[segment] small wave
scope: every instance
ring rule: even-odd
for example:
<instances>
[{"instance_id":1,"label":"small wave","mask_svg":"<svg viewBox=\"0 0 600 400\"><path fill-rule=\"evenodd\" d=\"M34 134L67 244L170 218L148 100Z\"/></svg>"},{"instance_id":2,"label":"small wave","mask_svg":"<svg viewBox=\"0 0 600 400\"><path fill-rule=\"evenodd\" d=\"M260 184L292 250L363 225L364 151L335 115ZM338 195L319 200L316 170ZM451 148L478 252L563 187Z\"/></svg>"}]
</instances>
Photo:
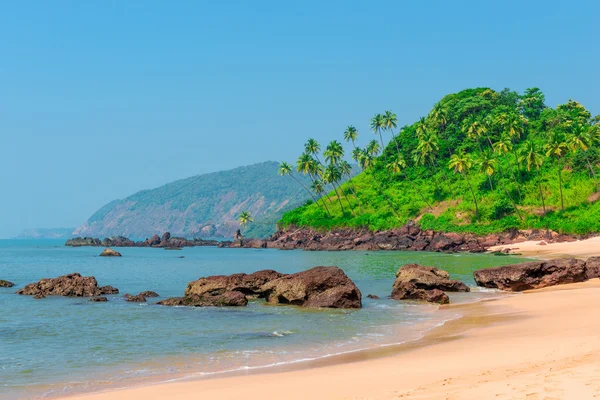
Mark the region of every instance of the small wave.
<instances>
[{"instance_id":1,"label":"small wave","mask_svg":"<svg viewBox=\"0 0 600 400\"><path fill-rule=\"evenodd\" d=\"M282 337L287 336L292 334L293 332L285 330L281 331L275 330L277 331L272 332L271 335L271 336L276 337Z\"/></svg>"}]
</instances>

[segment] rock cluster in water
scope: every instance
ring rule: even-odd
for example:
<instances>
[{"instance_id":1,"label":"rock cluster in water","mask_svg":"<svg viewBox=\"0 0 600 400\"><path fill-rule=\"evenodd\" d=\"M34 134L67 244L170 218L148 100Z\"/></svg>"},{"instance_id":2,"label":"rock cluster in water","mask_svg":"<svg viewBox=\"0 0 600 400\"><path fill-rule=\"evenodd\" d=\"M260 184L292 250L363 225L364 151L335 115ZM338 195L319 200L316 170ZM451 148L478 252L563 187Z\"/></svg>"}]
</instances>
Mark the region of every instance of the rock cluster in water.
<instances>
[{"instance_id":1,"label":"rock cluster in water","mask_svg":"<svg viewBox=\"0 0 600 400\"><path fill-rule=\"evenodd\" d=\"M585 261L577 259L560 259L544 261L535 261L492 268L478 270L474 272L474 277L477 285L489 288L495 288L507 291L520 291L534 289L563 284L581 282L591 279L600 277L600 257L593 257Z\"/></svg>"},{"instance_id":2,"label":"rock cluster in water","mask_svg":"<svg viewBox=\"0 0 600 400\"><path fill-rule=\"evenodd\" d=\"M131 295L128 293L123 296L127 302L133 302L142 303L147 301L147 298L155 297L159 297L159 294L155 292L151 291L145 291L135 295Z\"/></svg>"},{"instance_id":3,"label":"rock cluster in water","mask_svg":"<svg viewBox=\"0 0 600 400\"><path fill-rule=\"evenodd\" d=\"M218 246L220 242L214 240L192 239L188 239L181 237L171 237L170 233L166 232L161 236L155 235L143 241L136 242L128 238L121 236L116 236L105 238L101 241L99 238L83 237L72 238L66 241L65 246L74 247L90 246L97 247L146 247L169 248L178 248L200 246Z\"/></svg>"},{"instance_id":4,"label":"rock cluster in water","mask_svg":"<svg viewBox=\"0 0 600 400\"><path fill-rule=\"evenodd\" d=\"M449 279L449 274L445 271L434 267L424 266L416 264L408 264L401 267L396 274L396 279L393 285L391 297L397 300L422 300L436 303L445 304L449 304L449 298L444 291L457 292L469 292L470 290L468 286L462 282Z\"/></svg>"},{"instance_id":5,"label":"rock cluster in water","mask_svg":"<svg viewBox=\"0 0 600 400\"><path fill-rule=\"evenodd\" d=\"M354 283L350 280L342 270L337 267L316 267L305 271L293 274L284 274L271 270L264 270L249 274L236 274L228 276L211 276L193 281L188 284L183 297L164 300L158 303L162 305L195 306L246 306L249 298L265 298L270 304L290 304L305 307L348 308L361 308L361 293Z\"/></svg>"},{"instance_id":6,"label":"rock cluster in water","mask_svg":"<svg viewBox=\"0 0 600 400\"><path fill-rule=\"evenodd\" d=\"M118 293L118 289L109 286L99 287L94 276L84 277L77 273L66 275L55 278L45 278L35 283L29 284L17 291L17 294L24 295L30 295L36 298L43 298L52 295L59 296L82 297L94 297L106 294L111 294Z\"/></svg>"},{"instance_id":7,"label":"rock cluster in water","mask_svg":"<svg viewBox=\"0 0 600 400\"><path fill-rule=\"evenodd\" d=\"M118 252L109 248L107 248L98 256L107 257L119 257L123 256Z\"/></svg>"}]
</instances>

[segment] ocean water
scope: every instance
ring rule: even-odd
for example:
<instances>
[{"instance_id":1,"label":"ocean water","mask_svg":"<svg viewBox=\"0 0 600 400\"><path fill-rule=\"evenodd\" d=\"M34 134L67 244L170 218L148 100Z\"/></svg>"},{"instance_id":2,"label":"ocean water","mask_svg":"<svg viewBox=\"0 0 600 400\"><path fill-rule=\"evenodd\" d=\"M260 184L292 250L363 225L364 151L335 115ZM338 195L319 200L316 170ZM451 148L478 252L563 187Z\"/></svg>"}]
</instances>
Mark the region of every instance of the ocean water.
<instances>
[{"instance_id":1,"label":"ocean water","mask_svg":"<svg viewBox=\"0 0 600 400\"><path fill-rule=\"evenodd\" d=\"M248 370L301 362L343 353L419 339L426 330L443 323L435 305L388 300L397 269L408 262L445 268L453 277L474 286L472 271L485 267L521 262L518 258L486 255L426 253L422 252L313 252L248 249L188 248L181 251L141 248L122 248L122 258L98 258L101 248L65 248L60 241L0 241L0 278L16 283L14 288L0 288L0 398L15 399L59 396L72 393L135 385L149 379L157 381L212 376L229 371ZM157 306L152 304L166 297L181 296L188 282L203 276L273 269L286 273L298 272L319 265L336 265L343 269L363 293L363 308L359 310L311 310L288 306L271 306L258 299L244 308L194 308ZM114 285L122 294L109 296L108 303L93 303L81 298L50 297L39 300L15 294L16 289L45 277L54 277L74 272L95 276L100 285ZM126 303L122 297L124 293L135 293L152 289L162 296L145 304ZM466 302L497 294L492 291L475 289L470 293L449 294L452 302ZM365 298L370 293L380 296L380 301Z\"/></svg>"}]
</instances>

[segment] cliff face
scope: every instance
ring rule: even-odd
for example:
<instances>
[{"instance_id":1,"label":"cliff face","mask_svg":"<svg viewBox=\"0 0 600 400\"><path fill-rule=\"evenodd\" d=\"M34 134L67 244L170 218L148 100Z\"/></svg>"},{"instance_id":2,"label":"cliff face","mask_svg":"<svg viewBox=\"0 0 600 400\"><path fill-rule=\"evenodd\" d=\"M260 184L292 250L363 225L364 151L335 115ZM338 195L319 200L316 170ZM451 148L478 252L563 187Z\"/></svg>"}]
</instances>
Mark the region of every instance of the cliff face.
<instances>
[{"instance_id":1,"label":"cliff face","mask_svg":"<svg viewBox=\"0 0 600 400\"><path fill-rule=\"evenodd\" d=\"M237 216L246 209L253 215L255 223L249 224L246 234L253 237L267 236L275 231L275 224L284 211L297 206L305 201L308 195L292 178L277 176L278 165L275 161L257 164L188 178L170 183L155 189L142 191L124 199L111 202L100 209L72 233L76 236L86 236L101 237L119 235L135 238L142 238L168 231L176 236L195 237L231 237L239 227Z\"/></svg>"}]
</instances>

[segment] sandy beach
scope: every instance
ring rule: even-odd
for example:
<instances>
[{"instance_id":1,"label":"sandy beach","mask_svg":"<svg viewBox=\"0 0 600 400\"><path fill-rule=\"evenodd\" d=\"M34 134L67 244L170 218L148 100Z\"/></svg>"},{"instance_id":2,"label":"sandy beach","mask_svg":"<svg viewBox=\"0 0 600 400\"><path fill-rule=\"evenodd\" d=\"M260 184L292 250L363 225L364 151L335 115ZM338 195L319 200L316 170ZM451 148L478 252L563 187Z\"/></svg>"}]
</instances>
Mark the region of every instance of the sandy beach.
<instances>
[{"instance_id":1,"label":"sandy beach","mask_svg":"<svg viewBox=\"0 0 600 400\"><path fill-rule=\"evenodd\" d=\"M512 254L519 254L528 257L532 257L540 259L546 259L566 257L572 257L585 259L594 256L600 255L600 236L596 236L588 239L573 242L547 243L543 241L528 241L506 245L493 246L487 250L493 252L502 251L508 248Z\"/></svg>"},{"instance_id":2,"label":"sandy beach","mask_svg":"<svg viewBox=\"0 0 600 400\"><path fill-rule=\"evenodd\" d=\"M417 343L376 351L367 351L342 357L324 363L306 364L304 369L260 373L212 379L157 384L129 389L68 397L83 400L188 399L206 398L217 399L236 399L249 396L270 399L516 399L600 399L600 321L597 317L600 303L600 279L594 279L587 282L553 287L466 305L445 306L438 312L461 311L462 317L433 330ZM543 246L544 256L558 256L564 253L579 256L593 255L600 238L585 241ZM531 245L517 244L525 255Z\"/></svg>"}]
</instances>

